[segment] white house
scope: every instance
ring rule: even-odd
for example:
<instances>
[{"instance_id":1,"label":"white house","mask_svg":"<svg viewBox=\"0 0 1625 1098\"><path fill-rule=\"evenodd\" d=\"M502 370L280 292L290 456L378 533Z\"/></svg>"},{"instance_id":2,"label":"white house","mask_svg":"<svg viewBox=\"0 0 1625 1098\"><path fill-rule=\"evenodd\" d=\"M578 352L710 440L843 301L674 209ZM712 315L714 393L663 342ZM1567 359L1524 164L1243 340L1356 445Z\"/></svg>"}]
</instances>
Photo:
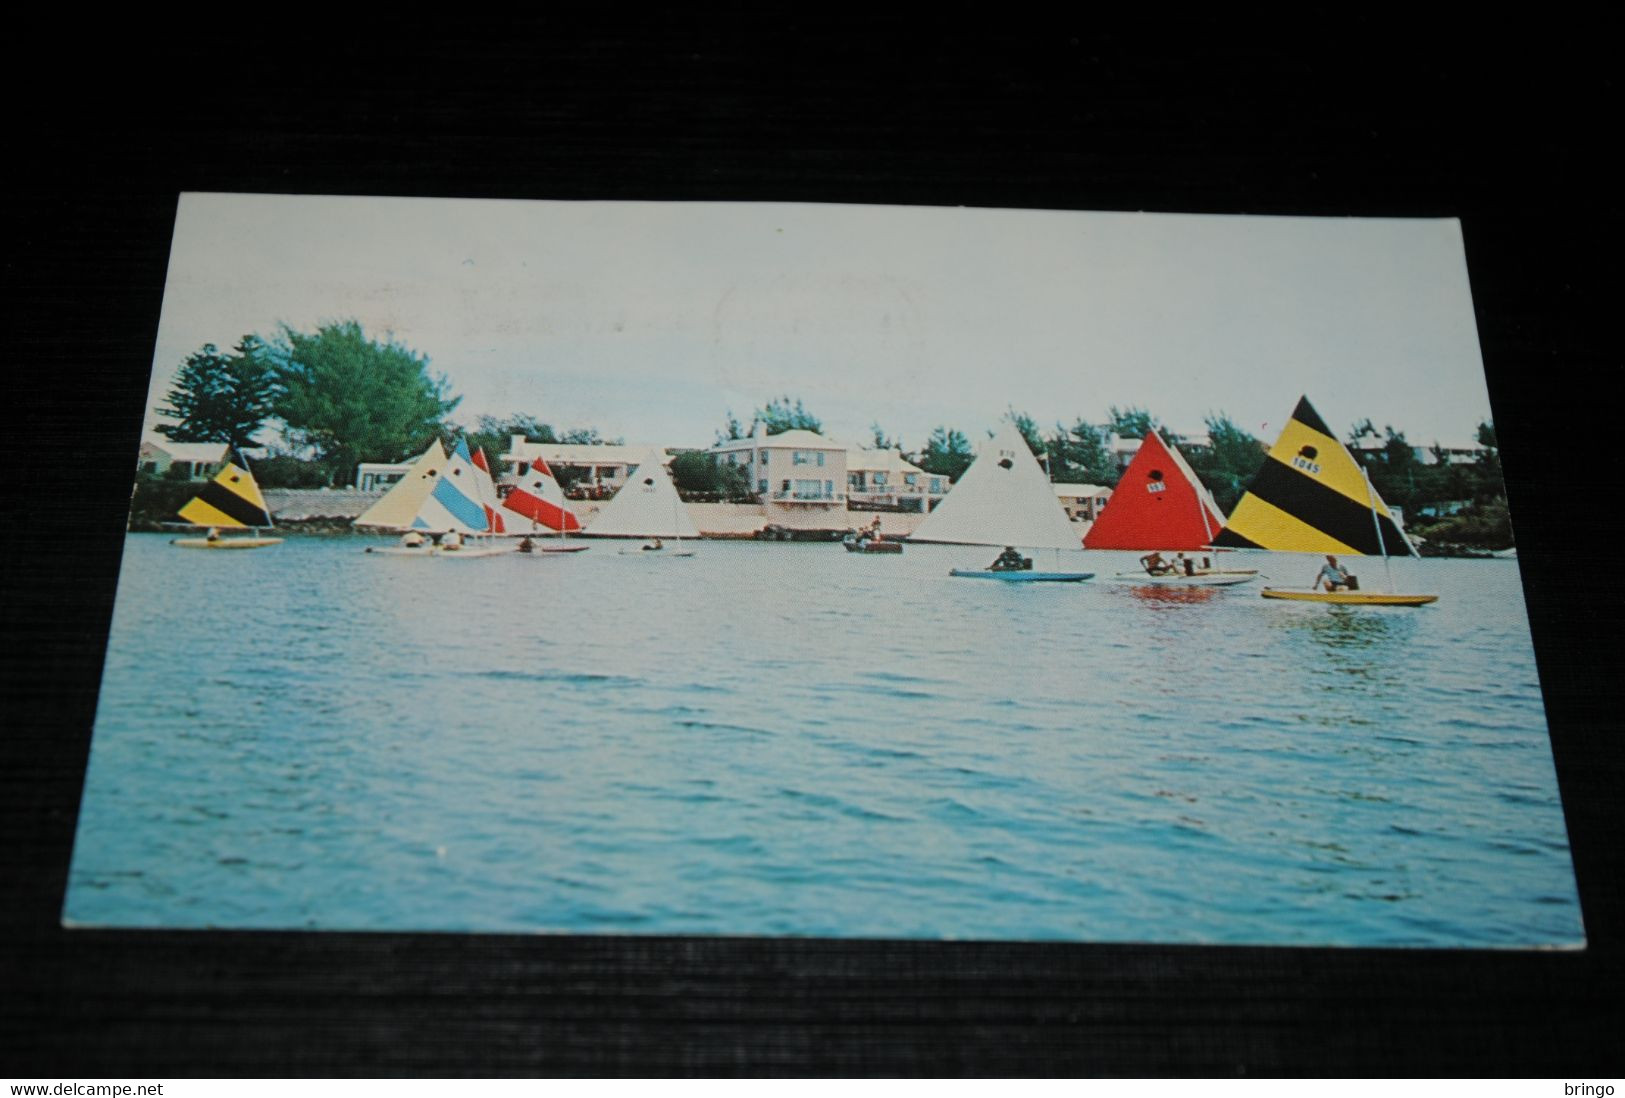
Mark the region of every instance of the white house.
<instances>
[{"instance_id":1,"label":"white house","mask_svg":"<svg viewBox=\"0 0 1625 1098\"><path fill-rule=\"evenodd\" d=\"M1112 493L1112 489L1098 485L1074 483L1054 483L1053 489L1070 519L1075 522L1083 521L1092 522L1096 520Z\"/></svg>"},{"instance_id":2,"label":"white house","mask_svg":"<svg viewBox=\"0 0 1625 1098\"><path fill-rule=\"evenodd\" d=\"M182 443L165 440L143 440L139 447L138 468L141 472L164 475L175 469L183 470L182 475L191 480L206 480L217 474L229 458L229 445L224 443Z\"/></svg>"},{"instance_id":3,"label":"white house","mask_svg":"<svg viewBox=\"0 0 1625 1098\"><path fill-rule=\"evenodd\" d=\"M848 484L846 446L809 431L796 429L769 436L759 424L756 433L748 438L724 441L711 448L721 462L743 467L747 480L761 503L770 523L809 528L845 528Z\"/></svg>"},{"instance_id":4,"label":"white house","mask_svg":"<svg viewBox=\"0 0 1625 1098\"><path fill-rule=\"evenodd\" d=\"M928 473L909 462L896 450L867 449L862 447L849 449L846 456L848 502L920 512L929 511L946 495L951 485L947 476Z\"/></svg>"}]
</instances>

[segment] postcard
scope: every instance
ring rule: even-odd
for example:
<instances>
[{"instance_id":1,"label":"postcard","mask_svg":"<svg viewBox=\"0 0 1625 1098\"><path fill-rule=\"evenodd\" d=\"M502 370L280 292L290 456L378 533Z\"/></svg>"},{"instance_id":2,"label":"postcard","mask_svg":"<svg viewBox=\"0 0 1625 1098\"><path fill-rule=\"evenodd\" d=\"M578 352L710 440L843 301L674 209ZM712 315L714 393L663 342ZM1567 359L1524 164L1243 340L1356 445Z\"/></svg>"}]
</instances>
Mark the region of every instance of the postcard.
<instances>
[{"instance_id":1,"label":"postcard","mask_svg":"<svg viewBox=\"0 0 1625 1098\"><path fill-rule=\"evenodd\" d=\"M63 918L72 927L229 928L1426 947L1579 948L1585 940L1457 222L781 204L554 202L188 194L179 203L116 602Z\"/></svg>"}]
</instances>

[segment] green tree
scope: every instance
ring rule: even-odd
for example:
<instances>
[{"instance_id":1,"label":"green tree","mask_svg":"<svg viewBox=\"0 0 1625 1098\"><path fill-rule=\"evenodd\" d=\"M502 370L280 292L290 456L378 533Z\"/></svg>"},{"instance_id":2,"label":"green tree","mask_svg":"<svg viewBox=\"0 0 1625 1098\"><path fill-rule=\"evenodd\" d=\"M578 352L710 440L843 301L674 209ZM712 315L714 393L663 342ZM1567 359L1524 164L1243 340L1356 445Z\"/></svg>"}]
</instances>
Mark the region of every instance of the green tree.
<instances>
[{"instance_id":1,"label":"green tree","mask_svg":"<svg viewBox=\"0 0 1625 1098\"><path fill-rule=\"evenodd\" d=\"M1264 462L1267 452L1257 438L1239 426L1224 413L1208 415L1205 420L1210 442L1209 448L1186 455L1191 467L1208 488L1220 510L1226 514L1231 512Z\"/></svg>"},{"instance_id":2,"label":"green tree","mask_svg":"<svg viewBox=\"0 0 1625 1098\"><path fill-rule=\"evenodd\" d=\"M797 429L818 433L822 431L822 421L805 410L802 400L796 399L792 405L790 396L772 399L755 413L753 424L760 422L769 436Z\"/></svg>"},{"instance_id":3,"label":"green tree","mask_svg":"<svg viewBox=\"0 0 1625 1098\"><path fill-rule=\"evenodd\" d=\"M1171 442L1170 434L1147 409L1132 406L1122 409L1112 406L1107 410L1113 432L1122 438L1142 439L1155 429L1164 442Z\"/></svg>"},{"instance_id":4,"label":"green tree","mask_svg":"<svg viewBox=\"0 0 1625 1098\"><path fill-rule=\"evenodd\" d=\"M509 450L513 436L520 435L533 442L554 443L559 441L552 427L533 416L515 412L503 418L483 413L477 417L474 429L462 432L471 452L482 448L492 466L493 476L500 475L500 456ZM441 441L455 443L451 433Z\"/></svg>"},{"instance_id":5,"label":"green tree","mask_svg":"<svg viewBox=\"0 0 1625 1098\"><path fill-rule=\"evenodd\" d=\"M1496 499L1505 500L1505 483L1495 427L1489 420L1479 423L1476 432L1476 440L1483 449L1478 458L1471 467L1470 490L1471 497L1480 502L1487 503Z\"/></svg>"},{"instance_id":6,"label":"green tree","mask_svg":"<svg viewBox=\"0 0 1625 1098\"><path fill-rule=\"evenodd\" d=\"M899 449L900 445L898 441L889 436L877 421L871 424L872 440L872 448L878 450L890 450Z\"/></svg>"},{"instance_id":7,"label":"green tree","mask_svg":"<svg viewBox=\"0 0 1625 1098\"><path fill-rule=\"evenodd\" d=\"M349 481L359 461L397 461L420 451L445 428L444 418L461 399L450 394L447 378L428 372L429 358L393 340L381 342L367 337L360 323L352 320L323 324L313 333L303 333L284 325L277 340L267 345L280 389L274 408L291 442L314 450L327 470L330 482Z\"/></svg>"},{"instance_id":8,"label":"green tree","mask_svg":"<svg viewBox=\"0 0 1625 1098\"><path fill-rule=\"evenodd\" d=\"M673 482L680 494L686 497L696 496L717 497L727 500L743 501L755 499L750 490L744 466L718 460L718 455L705 451L687 450L677 452L672 459L670 469Z\"/></svg>"},{"instance_id":9,"label":"green tree","mask_svg":"<svg viewBox=\"0 0 1625 1098\"><path fill-rule=\"evenodd\" d=\"M328 475L325 466L318 462L307 461L289 454L272 454L258 459L253 463L252 470L256 481L262 489L281 488L301 489L322 487L328 483Z\"/></svg>"},{"instance_id":10,"label":"green tree","mask_svg":"<svg viewBox=\"0 0 1625 1098\"><path fill-rule=\"evenodd\" d=\"M926 447L916 463L923 470L932 474L946 476L952 481L957 481L974 459L974 453L965 435L956 429L939 426L932 433Z\"/></svg>"},{"instance_id":11,"label":"green tree","mask_svg":"<svg viewBox=\"0 0 1625 1098\"><path fill-rule=\"evenodd\" d=\"M719 444L724 442L738 440L745 437L745 432L741 423L730 409L726 413L726 417L723 429L716 435L716 440Z\"/></svg>"},{"instance_id":12,"label":"green tree","mask_svg":"<svg viewBox=\"0 0 1625 1098\"><path fill-rule=\"evenodd\" d=\"M1049 456L1049 450L1033 418L1025 412L1016 412L1012 406L1007 410L1011 420L1018 430L1034 456L1046 461Z\"/></svg>"},{"instance_id":13,"label":"green tree","mask_svg":"<svg viewBox=\"0 0 1625 1098\"><path fill-rule=\"evenodd\" d=\"M1114 487L1121 475L1106 448L1099 429L1079 418L1070 429L1057 422L1055 432L1049 442L1054 478L1057 482L1088 483Z\"/></svg>"},{"instance_id":14,"label":"green tree","mask_svg":"<svg viewBox=\"0 0 1625 1098\"><path fill-rule=\"evenodd\" d=\"M277 392L277 380L257 338L244 335L231 355L221 354L213 343L186 357L167 396L168 405L157 408L157 414L180 421L156 425L156 431L177 442L224 442L237 449L254 444L254 437L271 415Z\"/></svg>"},{"instance_id":15,"label":"green tree","mask_svg":"<svg viewBox=\"0 0 1625 1098\"><path fill-rule=\"evenodd\" d=\"M1380 435L1368 419L1355 427L1350 439L1355 457L1366 471L1371 483L1385 504L1401 508L1408 516L1428 495L1426 480L1421 471L1425 469L1403 432L1387 424ZM1381 449L1356 445L1368 437L1382 440Z\"/></svg>"}]
</instances>

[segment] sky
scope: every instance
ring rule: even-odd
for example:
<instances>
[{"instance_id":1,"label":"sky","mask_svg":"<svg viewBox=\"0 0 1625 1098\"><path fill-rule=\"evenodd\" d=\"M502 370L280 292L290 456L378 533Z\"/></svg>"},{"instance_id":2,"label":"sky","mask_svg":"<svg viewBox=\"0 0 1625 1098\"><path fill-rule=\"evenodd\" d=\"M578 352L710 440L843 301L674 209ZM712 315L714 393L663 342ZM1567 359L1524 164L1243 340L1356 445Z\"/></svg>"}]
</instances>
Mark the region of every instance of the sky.
<instances>
[{"instance_id":1,"label":"sky","mask_svg":"<svg viewBox=\"0 0 1625 1098\"><path fill-rule=\"evenodd\" d=\"M1451 220L1296 218L798 204L559 202L252 195L184 194L179 204L149 394L148 434L180 363L207 342L228 349L242 336L356 318L373 337L390 336L425 355L462 398L453 420L523 412L562 429L589 426L632 444L709 446L731 411L742 420L775 396L799 397L835 440L867 443L875 422L910 450L942 424L981 438L1013 407L1041 424L1106 421L1109 407L1144 406L1174 431L1197 432L1214 412L1271 441L1303 394L1340 434L1365 417L1403 430L1414 444L1469 442L1489 407L1458 222Z\"/></svg>"}]
</instances>

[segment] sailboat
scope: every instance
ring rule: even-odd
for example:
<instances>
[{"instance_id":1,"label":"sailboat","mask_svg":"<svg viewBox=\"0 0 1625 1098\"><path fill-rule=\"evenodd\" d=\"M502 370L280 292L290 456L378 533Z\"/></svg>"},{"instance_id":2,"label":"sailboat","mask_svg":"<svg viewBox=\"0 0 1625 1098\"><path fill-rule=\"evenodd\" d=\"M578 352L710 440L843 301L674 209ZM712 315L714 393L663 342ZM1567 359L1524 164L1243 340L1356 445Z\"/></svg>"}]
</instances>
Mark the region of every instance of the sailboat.
<instances>
[{"instance_id":1,"label":"sailboat","mask_svg":"<svg viewBox=\"0 0 1625 1098\"><path fill-rule=\"evenodd\" d=\"M1083 538L1086 550L1150 550L1156 553L1207 551L1224 522L1220 509L1177 448L1165 444L1155 430L1147 434L1112 494L1110 502ZM1199 565L1195 558L1185 558L1182 564L1170 560L1166 569L1123 572L1116 577L1144 584L1176 586L1229 586L1252 581L1258 574L1256 569L1225 569Z\"/></svg>"},{"instance_id":2,"label":"sailboat","mask_svg":"<svg viewBox=\"0 0 1625 1098\"><path fill-rule=\"evenodd\" d=\"M1416 551L1387 510L1365 472L1304 396L1214 544L1223 547L1337 555L1382 555L1391 587L1390 550L1416 556ZM1350 605L1419 606L1437 601L1438 595L1356 590L1321 591L1315 588L1264 587L1260 592L1264 598Z\"/></svg>"},{"instance_id":3,"label":"sailboat","mask_svg":"<svg viewBox=\"0 0 1625 1098\"><path fill-rule=\"evenodd\" d=\"M643 459L623 486L583 533L593 537L651 538L641 549L621 550L627 554L673 557L693 557L694 550L682 548L683 538L697 539L699 534L665 468L662 454L652 449ZM676 539L676 547L665 547L661 541L666 538Z\"/></svg>"},{"instance_id":4,"label":"sailboat","mask_svg":"<svg viewBox=\"0 0 1625 1098\"><path fill-rule=\"evenodd\" d=\"M1080 539L1044 473L1014 423L1007 421L984 447L963 476L911 536L909 541L1080 551ZM1016 582L1080 582L1092 578L1093 572L1039 571L1028 568L1001 568L996 566L980 570L950 569L950 576Z\"/></svg>"},{"instance_id":5,"label":"sailboat","mask_svg":"<svg viewBox=\"0 0 1625 1098\"><path fill-rule=\"evenodd\" d=\"M529 519L532 532L544 530L558 533L561 540L569 532L579 532L582 528L579 518L569 509L561 488L545 461L539 456L532 460L502 501L502 508ZM587 545L562 545L541 547L543 553L570 553L586 551Z\"/></svg>"},{"instance_id":6,"label":"sailboat","mask_svg":"<svg viewBox=\"0 0 1625 1098\"><path fill-rule=\"evenodd\" d=\"M433 556L451 558L476 558L512 552L515 547L490 545L473 546L462 543L463 537L492 534L490 518L479 499L478 470L464 440L448 456L435 440L401 481L354 521L356 526L381 528L405 532L409 540L416 534L415 543L369 547L366 552L396 556Z\"/></svg>"},{"instance_id":7,"label":"sailboat","mask_svg":"<svg viewBox=\"0 0 1625 1098\"><path fill-rule=\"evenodd\" d=\"M491 475L490 467L482 447L477 447L472 454L475 494L485 514L488 532L495 535L507 533L505 520L500 510L500 499Z\"/></svg>"},{"instance_id":8,"label":"sailboat","mask_svg":"<svg viewBox=\"0 0 1625 1098\"><path fill-rule=\"evenodd\" d=\"M206 537L172 539L171 544L182 548L205 549L254 549L282 543L282 537L261 536L258 530L274 526L260 490L245 461L238 465L235 454L225 466L198 494L179 510L178 516L189 523L210 528ZM255 531L251 536L223 537L218 532L223 529Z\"/></svg>"}]
</instances>

